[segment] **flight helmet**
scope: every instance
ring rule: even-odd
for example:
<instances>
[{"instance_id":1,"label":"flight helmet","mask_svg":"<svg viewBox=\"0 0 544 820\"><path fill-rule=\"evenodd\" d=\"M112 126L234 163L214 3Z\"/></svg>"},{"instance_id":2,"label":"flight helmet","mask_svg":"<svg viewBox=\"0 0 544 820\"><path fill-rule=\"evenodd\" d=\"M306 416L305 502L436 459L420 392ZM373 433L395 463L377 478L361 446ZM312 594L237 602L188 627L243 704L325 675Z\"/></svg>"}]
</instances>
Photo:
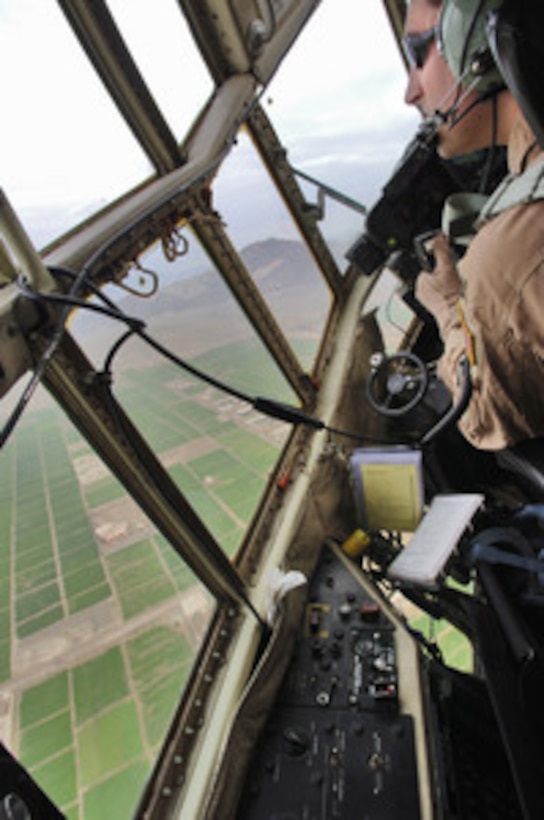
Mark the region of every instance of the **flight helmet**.
<instances>
[{"instance_id":1,"label":"flight helmet","mask_svg":"<svg viewBox=\"0 0 544 820\"><path fill-rule=\"evenodd\" d=\"M503 88L505 84L502 76L496 65L490 46L487 34L487 22L489 14L498 10L503 5L502 0L444 0L439 19L437 39L439 49L459 83L466 88L474 89L482 95L487 96Z\"/></svg>"},{"instance_id":2,"label":"flight helmet","mask_svg":"<svg viewBox=\"0 0 544 820\"><path fill-rule=\"evenodd\" d=\"M507 86L513 95L539 143L544 148L544 56L542 48L544 37L544 4L539 0L505 0L502 6L488 15L487 24L487 35L494 60Z\"/></svg>"}]
</instances>

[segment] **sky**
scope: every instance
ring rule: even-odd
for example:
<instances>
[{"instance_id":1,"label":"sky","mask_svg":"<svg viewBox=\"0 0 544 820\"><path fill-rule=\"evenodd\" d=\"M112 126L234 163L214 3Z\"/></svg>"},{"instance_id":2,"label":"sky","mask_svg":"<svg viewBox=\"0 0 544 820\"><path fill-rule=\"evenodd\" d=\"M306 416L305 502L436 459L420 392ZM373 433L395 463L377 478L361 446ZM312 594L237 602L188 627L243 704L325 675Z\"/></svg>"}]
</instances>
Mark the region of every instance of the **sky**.
<instances>
[{"instance_id":1,"label":"sky","mask_svg":"<svg viewBox=\"0 0 544 820\"><path fill-rule=\"evenodd\" d=\"M150 166L82 53L55 0L0 0L0 68L2 79L3 125L0 131L0 183L38 247L140 181L150 172ZM375 195L379 174L392 165L417 126L417 116L403 105L404 75L399 53L388 30L382 0L322 0L309 25L266 91L263 103L289 151L292 164L334 186L348 186L348 193L356 198ZM110 0L110 7L175 134L181 140L211 89L211 81L182 23L176 0ZM251 165L240 150L222 175L223 197L246 174L247 187L251 185ZM372 185L358 189L366 174Z\"/></svg>"}]
</instances>

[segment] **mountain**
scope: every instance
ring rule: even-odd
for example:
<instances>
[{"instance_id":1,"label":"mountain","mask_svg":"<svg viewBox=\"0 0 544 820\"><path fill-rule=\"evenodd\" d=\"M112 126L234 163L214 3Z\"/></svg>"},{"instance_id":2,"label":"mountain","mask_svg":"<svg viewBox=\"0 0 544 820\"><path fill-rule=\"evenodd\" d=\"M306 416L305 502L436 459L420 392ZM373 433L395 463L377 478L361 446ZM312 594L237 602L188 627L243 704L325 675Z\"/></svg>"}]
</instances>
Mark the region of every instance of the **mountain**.
<instances>
[{"instance_id":1,"label":"mountain","mask_svg":"<svg viewBox=\"0 0 544 820\"><path fill-rule=\"evenodd\" d=\"M297 296L305 299L309 297L308 289L314 291L319 285L319 276L312 258L303 244L295 241L273 238L251 244L241 251L240 257L248 271L265 297L277 301L278 294ZM211 308L218 305L224 310L229 297L224 281L218 273L211 269L207 269L186 278L181 278L165 286L150 300L143 300L133 297L124 297L120 302L122 308L128 312L136 312L142 318L203 307Z\"/></svg>"},{"instance_id":2,"label":"mountain","mask_svg":"<svg viewBox=\"0 0 544 820\"><path fill-rule=\"evenodd\" d=\"M161 287L153 297L146 299L124 294L116 288L113 292L113 297L125 313L138 317L145 321L151 333L173 349L182 349L184 356L197 355L216 346L247 337L252 330L232 294L218 272L210 268L194 273ZM319 336L329 305L329 293L311 255L301 242L271 238L248 245L241 253L241 259L284 332L289 335ZM74 323L77 338L83 343L93 340L93 347L98 349L101 356L111 343L113 323L109 320L98 320L94 314L85 314L81 311Z\"/></svg>"}]
</instances>

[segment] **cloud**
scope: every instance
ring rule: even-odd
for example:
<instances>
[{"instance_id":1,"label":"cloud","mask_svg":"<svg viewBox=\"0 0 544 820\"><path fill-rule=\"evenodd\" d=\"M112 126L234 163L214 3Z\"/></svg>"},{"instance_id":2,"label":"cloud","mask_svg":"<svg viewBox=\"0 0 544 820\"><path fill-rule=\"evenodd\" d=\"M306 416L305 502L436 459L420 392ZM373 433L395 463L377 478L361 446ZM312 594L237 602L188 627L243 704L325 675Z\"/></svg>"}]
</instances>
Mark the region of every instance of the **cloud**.
<instances>
[{"instance_id":1,"label":"cloud","mask_svg":"<svg viewBox=\"0 0 544 820\"><path fill-rule=\"evenodd\" d=\"M90 213L97 203L107 203L150 174L150 165L86 59L57 4L23 0L11 4L0 0L0 66L3 82L3 126L0 132L0 181L39 247ZM263 101L293 164L335 186L347 185L359 195L359 179L385 175L415 128L416 116L403 105L404 76L401 61L381 4L360 0L336 0L319 4L309 24L264 93ZM150 6L148 0L111 0L111 8L151 87L180 139L212 86L175 0L158 0ZM265 190L262 166L241 137L218 180L218 198L240 198L229 206L240 214L248 208L249 194Z\"/></svg>"}]
</instances>

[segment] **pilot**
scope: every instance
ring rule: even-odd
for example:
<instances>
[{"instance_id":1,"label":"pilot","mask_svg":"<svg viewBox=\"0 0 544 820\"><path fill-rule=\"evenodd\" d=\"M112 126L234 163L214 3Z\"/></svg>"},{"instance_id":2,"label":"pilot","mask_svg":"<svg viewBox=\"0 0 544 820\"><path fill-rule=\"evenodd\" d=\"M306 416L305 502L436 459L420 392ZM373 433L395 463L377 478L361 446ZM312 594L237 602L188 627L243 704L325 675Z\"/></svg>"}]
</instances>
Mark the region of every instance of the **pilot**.
<instances>
[{"instance_id":1,"label":"pilot","mask_svg":"<svg viewBox=\"0 0 544 820\"><path fill-rule=\"evenodd\" d=\"M477 221L478 229L464 257L457 263L445 234L439 234L433 245L435 264L433 272L419 274L415 296L436 318L444 346L438 372L454 396L458 390L459 359L466 355L472 366L473 394L468 408L458 426L469 443L483 450L500 450L527 439L544 436L544 127L539 93L531 97L531 87L542 88L544 61L537 59L544 33L544 11L542 4L524 0L410 0L405 23L404 47L410 66L405 102L418 107L424 117L434 119L438 127L440 156L449 158L496 145L507 145L509 175L485 205Z\"/></svg>"}]
</instances>

